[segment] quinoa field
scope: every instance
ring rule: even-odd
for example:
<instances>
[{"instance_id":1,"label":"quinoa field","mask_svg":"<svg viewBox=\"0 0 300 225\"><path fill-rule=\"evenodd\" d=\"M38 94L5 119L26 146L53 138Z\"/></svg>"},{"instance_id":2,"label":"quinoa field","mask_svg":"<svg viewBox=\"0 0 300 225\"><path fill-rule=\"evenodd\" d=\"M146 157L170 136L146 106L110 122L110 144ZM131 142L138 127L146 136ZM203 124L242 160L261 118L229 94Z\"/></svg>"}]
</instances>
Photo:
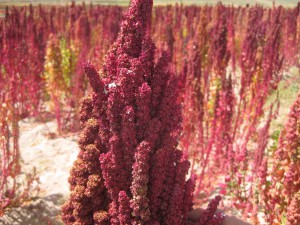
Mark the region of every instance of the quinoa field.
<instances>
[{"instance_id":1,"label":"quinoa field","mask_svg":"<svg viewBox=\"0 0 300 225\"><path fill-rule=\"evenodd\" d=\"M220 1L174 1L132 0L58 1L42 0L36 1L0 0L0 225L232 225L300 225L300 2L292 0Z\"/></svg>"}]
</instances>

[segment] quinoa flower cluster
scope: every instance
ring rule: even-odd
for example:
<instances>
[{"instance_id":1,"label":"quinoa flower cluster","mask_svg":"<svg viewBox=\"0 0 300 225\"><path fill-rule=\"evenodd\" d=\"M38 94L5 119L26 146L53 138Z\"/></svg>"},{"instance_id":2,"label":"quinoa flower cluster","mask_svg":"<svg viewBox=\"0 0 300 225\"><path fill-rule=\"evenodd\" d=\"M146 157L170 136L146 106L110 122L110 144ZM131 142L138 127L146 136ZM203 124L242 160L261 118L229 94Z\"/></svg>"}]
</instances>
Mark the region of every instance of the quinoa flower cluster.
<instances>
[{"instance_id":1,"label":"quinoa flower cluster","mask_svg":"<svg viewBox=\"0 0 300 225\"><path fill-rule=\"evenodd\" d=\"M112 224L148 224L154 225L165 224L174 225L187 224L187 214L192 208L194 185L194 176L186 180L190 165L185 155L177 148L180 131L181 114L176 77L169 70L169 58L166 52L155 64L154 59L155 46L149 35L153 0L133 0L129 11L125 13L118 38L108 53L100 75L90 63L85 64L84 68L93 90L92 96L84 99L81 110L81 121L84 127L79 142L81 150L73 166L69 180L71 188L71 197L63 207L63 221L67 224L95 224L99 225Z\"/></svg>"}]
</instances>

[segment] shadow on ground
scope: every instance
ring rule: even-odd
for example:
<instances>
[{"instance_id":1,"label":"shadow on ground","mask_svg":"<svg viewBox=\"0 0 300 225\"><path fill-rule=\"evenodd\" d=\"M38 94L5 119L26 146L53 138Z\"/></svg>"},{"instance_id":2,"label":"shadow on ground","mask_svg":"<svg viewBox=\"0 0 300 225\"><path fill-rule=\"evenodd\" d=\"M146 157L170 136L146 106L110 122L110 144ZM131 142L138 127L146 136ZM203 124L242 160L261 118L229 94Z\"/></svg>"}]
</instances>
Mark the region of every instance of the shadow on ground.
<instances>
[{"instance_id":1,"label":"shadow on ground","mask_svg":"<svg viewBox=\"0 0 300 225\"><path fill-rule=\"evenodd\" d=\"M62 225L63 223L60 218L60 210L61 206L64 202L65 198L60 194L53 194L42 198L38 198L34 200L25 206L14 208L7 212L5 214L0 220L0 225Z\"/></svg>"}]
</instances>

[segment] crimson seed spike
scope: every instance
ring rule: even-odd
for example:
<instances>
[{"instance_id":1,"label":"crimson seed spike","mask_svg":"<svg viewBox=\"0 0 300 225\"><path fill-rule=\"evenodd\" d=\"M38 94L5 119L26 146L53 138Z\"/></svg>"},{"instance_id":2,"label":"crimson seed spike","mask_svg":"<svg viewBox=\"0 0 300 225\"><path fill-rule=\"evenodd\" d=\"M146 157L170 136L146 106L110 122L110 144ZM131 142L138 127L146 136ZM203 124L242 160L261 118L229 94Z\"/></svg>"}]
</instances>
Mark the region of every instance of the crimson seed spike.
<instances>
[{"instance_id":1,"label":"crimson seed spike","mask_svg":"<svg viewBox=\"0 0 300 225\"><path fill-rule=\"evenodd\" d=\"M153 2L149 0L134 0L125 14L117 40L107 54L101 73L101 77L90 63L85 63L84 68L94 92L91 98L86 99L81 110L84 128L79 141L81 151L72 169L69 181L71 185L71 197L63 207L63 221L67 224L116 224L175 225L191 224L187 220L187 213L192 210L193 200L194 178L186 180L190 165L185 155L177 149L179 136L181 129L180 124L182 119L178 99L179 93L177 79L169 69L170 57L165 52L156 64L154 60L155 47L149 35ZM219 202L214 202L215 208ZM208 213L213 213L214 207ZM86 110L93 111L89 114ZM210 217L205 220L209 221Z\"/></svg>"}]
</instances>

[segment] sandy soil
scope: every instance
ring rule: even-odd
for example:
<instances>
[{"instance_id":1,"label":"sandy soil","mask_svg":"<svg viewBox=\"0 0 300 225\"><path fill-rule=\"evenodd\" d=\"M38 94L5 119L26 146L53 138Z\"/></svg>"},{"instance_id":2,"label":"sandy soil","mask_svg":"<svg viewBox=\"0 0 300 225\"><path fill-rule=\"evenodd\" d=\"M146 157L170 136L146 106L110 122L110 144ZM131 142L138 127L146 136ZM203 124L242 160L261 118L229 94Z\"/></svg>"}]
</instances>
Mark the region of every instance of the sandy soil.
<instances>
[{"instance_id":1,"label":"sandy soil","mask_svg":"<svg viewBox=\"0 0 300 225\"><path fill-rule=\"evenodd\" d=\"M56 125L54 121L43 123L38 123L31 119L27 119L20 122L20 148L22 159L22 170L26 173L31 172L35 169L40 181L39 187L41 189L37 197L28 202L26 202L20 207L12 209L5 213L4 217L0 219L0 224L7 225L50 225L63 224L60 218L60 208L69 194L69 188L67 180L69 175L69 171L72 166L73 162L76 158L79 151L77 143L78 135L72 134L62 137L53 138L51 134L55 134L56 130Z\"/></svg>"}]
</instances>

